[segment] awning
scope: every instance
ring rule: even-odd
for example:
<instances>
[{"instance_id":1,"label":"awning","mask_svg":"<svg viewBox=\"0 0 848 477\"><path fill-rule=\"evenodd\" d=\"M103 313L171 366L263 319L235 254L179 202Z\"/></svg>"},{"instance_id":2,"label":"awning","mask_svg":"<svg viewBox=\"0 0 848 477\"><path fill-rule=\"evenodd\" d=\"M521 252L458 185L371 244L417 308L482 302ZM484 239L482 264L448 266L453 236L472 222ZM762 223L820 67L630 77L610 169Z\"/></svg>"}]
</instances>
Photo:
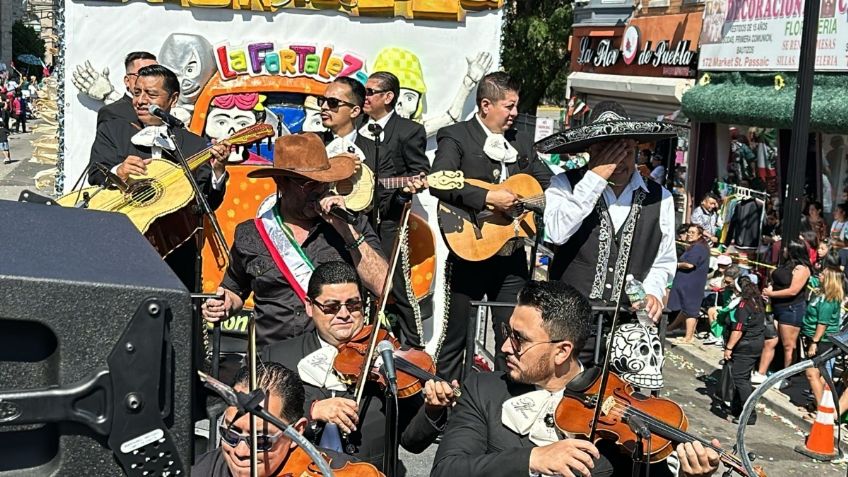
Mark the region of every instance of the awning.
<instances>
[{"instance_id":1,"label":"awning","mask_svg":"<svg viewBox=\"0 0 848 477\"><path fill-rule=\"evenodd\" d=\"M568 75L568 93L569 97L576 93L584 94L586 103L593 108L598 103L604 101L617 101L633 119L656 121L659 116L666 116L672 114L680 108L680 101L684 92L694 85L693 79L618 75L575 72Z\"/></svg>"},{"instance_id":2,"label":"awning","mask_svg":"<svg viewBox=\"0 0 848 477\"><path fill-rule=\"evenodd\" d=\"M683 95L682 110L692 121L726 124L735 124L762 127L790 129L792 125L797 78L797 73L703 73L699 83ZM848 133L848 74L816 74L814 78L813 98L810 124L811 132Z\"/></svg>"}]
</instances>

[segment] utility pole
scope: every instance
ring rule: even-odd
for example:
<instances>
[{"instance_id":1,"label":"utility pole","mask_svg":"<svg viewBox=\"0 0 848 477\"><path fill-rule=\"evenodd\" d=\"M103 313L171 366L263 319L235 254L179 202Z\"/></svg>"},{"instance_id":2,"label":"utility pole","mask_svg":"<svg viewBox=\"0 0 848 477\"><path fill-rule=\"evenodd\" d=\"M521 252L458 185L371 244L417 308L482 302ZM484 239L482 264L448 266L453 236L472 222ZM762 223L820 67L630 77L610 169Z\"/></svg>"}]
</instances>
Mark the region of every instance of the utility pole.
<instances>
[{"instance_id":1,"label":"utility pole","mask_svg":"<svg viewBox=\"0 0 848 477\"><path fill-rule=\"evenodd\" d=\"M791 148L787 173L787 186L783 204L782 236L784 246L791 240L797 240L800 230L802 212L801 207L806 179L806 166L808 154L809 132L814 71L816 56L816 46L820 7L820 0L806 0L804 6L798 76L791 139Z\"/></svg>"}]
</instances>

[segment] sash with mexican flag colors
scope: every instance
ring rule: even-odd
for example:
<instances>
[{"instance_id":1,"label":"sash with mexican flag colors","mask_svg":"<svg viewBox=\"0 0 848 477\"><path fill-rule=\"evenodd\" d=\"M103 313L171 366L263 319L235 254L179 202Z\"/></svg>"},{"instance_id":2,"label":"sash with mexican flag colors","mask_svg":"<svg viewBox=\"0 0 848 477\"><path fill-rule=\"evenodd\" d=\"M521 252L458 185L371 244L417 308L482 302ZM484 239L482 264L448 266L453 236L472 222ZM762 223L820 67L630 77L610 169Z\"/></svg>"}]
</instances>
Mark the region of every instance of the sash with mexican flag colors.
<instances>
[{"instance_id":1,"label":"sash with mexican flag colors","mask_svg":"<svg viewBox=\"0 0 848 477\"><path fill-rule=\"evenodd\" d=\"M284 221L277 206L276 194L272 194L261 203L254 221L260 236L269 251L272 258L286 280L302 302L306 303L306 293L308 282L315 267L295 239L294 235Z\"/></svg>"}]
</instances>

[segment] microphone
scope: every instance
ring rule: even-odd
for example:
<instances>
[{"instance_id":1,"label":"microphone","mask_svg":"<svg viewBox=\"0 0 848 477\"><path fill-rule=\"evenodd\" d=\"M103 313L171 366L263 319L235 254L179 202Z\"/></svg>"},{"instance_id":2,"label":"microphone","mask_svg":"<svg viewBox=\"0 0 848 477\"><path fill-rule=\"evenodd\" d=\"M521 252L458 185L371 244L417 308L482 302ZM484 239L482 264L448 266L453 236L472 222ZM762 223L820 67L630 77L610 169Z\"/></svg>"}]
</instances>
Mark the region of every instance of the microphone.
<instances>
[{"instance_id":1,"label":"microphone","mask_svg":"<svg viewBox=\"0 0 848 477\"><path fill-rule=\"evenodd\" d=\"M171 127L180 129L185 127L185 124L180 120L155 104L150 104L148 108L149 113L155 116L160 119L166 124Z\"/></svg>"},{"instance_id":2,"label":"microphone","mask_svg":"<svg viewBox=\"0 0 848 477\"><path fill-rule=\"evenodd\" d=\"M632 431L638 436L644 439L649 438L651 433L649 429L642 419L636 416L629 416L627 421Z\"/></svg>"},{"instance_id":3,"label":"microphone","mask_svg":"<svg viewBox=\"0 0 848 477\"><path fill-rule=\"evenodd\" d=\"M356 221L356 216L347 210L337 205L333 205L329 212L329 213L351 225L355 225L357 220Z\"/></svg>"},{"instance_id":4,"label":"microphone","mask_svg":"<svg viewBox=\"0 0 848 477\"><path fill-rule=\"evenodd\" d=\"M521 206L526 210L537 214L544 215L544 207L543 205L530 202L521 202Z\"/></svg>"},{"instance_id":5,"label":"microphone","mask_svg":"<svg viewBox=\"0 0 848 477\"><path fill-rule=\"evenodd\" d=\"M376 349L380 354L383 360L383 370L392 392L397 396L397 377L394 362L394 347L389 341L383 340L378 343Z\"/></svg>"}]
</instances>

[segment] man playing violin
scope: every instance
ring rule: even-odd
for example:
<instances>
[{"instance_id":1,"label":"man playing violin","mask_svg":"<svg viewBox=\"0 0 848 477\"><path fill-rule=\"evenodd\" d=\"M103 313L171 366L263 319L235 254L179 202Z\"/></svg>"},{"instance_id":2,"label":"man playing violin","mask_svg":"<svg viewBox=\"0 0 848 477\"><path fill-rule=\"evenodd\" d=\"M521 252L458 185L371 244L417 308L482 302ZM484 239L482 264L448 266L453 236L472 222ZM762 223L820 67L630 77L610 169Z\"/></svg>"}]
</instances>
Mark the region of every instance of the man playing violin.
<instances>
[{"instance_id":1,"label":"man playing violin","mask_svg":"<svg viewBox=\"0 0 848 477\"><path fill-rule=\"evenodd\" d=\"M339 347L348 343L363 330L364 319L360 280L352 267L342 262L328 262L316 268L309 282L307 312L316 327L313 332L272 345L263 351L262 359L277 362L297 370L304 383L306 395L304 411L311 423L305 433L307 437L325 444L339 438L338 430L348 435L345 451L365 462L369 462L382 470L385 447L385 424L387 403L383 392L375 382L366 383L360 407L353 398L356 383L345 383L332 367ZM422 393L399 400L398 424L399 442L409 452L420 453L430 445L444 428L447 421L447 411L454 403L453 387L444 382L427 381ZM404 473L401 467L399 475Z\"/></svg>"},{"instance_id":2,"label":"man playing violin","mask_svg":"<svg viewBox=\"0 0 848 477\"><path fill-rule=\"evenodd\" d=\"M198 477L250 477L250 419L248 414L238 415L236 407L228 407L225 412L223 420L220 424L221 447L200 456L192 469L191 475ZM257 387L265 392L266 400L263 405L269 413L278 417L285 423L291 425L302 434L308 423L303 414L304 391L302 382L295 372L277 363L267 362L257 367ZM256 417L258 461L258 477L273 477L288 472L298 476L304 470L285 468L297 445L283 434L283 430ZM330 459L331 467L336 469L341 467L353 459L326 449L319 449ZM249 384L249 370L246 366L239 371L234 388L238 392L247 392Z\"/></svg>"},{"instance_id":3,"label":"man playing violin","mask_svg":"<svg viewBox=\"0 0 848 477\"><path fill-rule=\"evenodd\" d=\"M386 156L387 149L383 146L378 165L375 142L359 133L356 128L356 122L362 115L367 92L363 84L351 77L339 77L329 84L323 95L317 98L322 125L328 129L324 137L329 156L341 153L354 153L360 161L382 178L419 173L414 179L409 181L402 190L387 189L377 182L377 203L376 207L383 221L392 220L394 224L390 232L386 233L385 224L380 225L382 247L385 255L390 257L396 234L397 222L404 206L414 194L427 188L426 179L422 177L428 168L429 164L423 154L423 145L420 152L423 159L423 166L419 165L420 161L414 161L414 167L397 171L395 163ZM421 342L412 307L409 302L403 270L399 266L394 277L393 297L395 302L388 306L389 312L399 317L398 323L404 342L411 346L421 347ZM423 130L419 124L397 117L399 127L408 122ZM378 231L378 224L372 222L372 226ZM427 142L422 139L420 144Z\"/></svg>"},{"instance_id":4,"label":"man playing violin","mask_svg":"<svg viewBox=\"0 0 848 477\"><path fill-rule=\"evenodd\" d=\"M578 386L583 368L575 355L589 335L593 320L589 303L578 291L565 283L530 281L518 294L518 303L503 330L506 339L501 349L507 356L506 372L472 374L466 381L436 455L431 477L487 477L532 475L590 476L631 475L632 463L617 448L565 435L557 429L553 415L566 387L574 379L572 386ZM719 454L696 443L678 445L677 456L681 476L710 476L718 468ZM669 466L662 463L652 465L652 475L674 475Z\"/></svg>"}]
</instances>

